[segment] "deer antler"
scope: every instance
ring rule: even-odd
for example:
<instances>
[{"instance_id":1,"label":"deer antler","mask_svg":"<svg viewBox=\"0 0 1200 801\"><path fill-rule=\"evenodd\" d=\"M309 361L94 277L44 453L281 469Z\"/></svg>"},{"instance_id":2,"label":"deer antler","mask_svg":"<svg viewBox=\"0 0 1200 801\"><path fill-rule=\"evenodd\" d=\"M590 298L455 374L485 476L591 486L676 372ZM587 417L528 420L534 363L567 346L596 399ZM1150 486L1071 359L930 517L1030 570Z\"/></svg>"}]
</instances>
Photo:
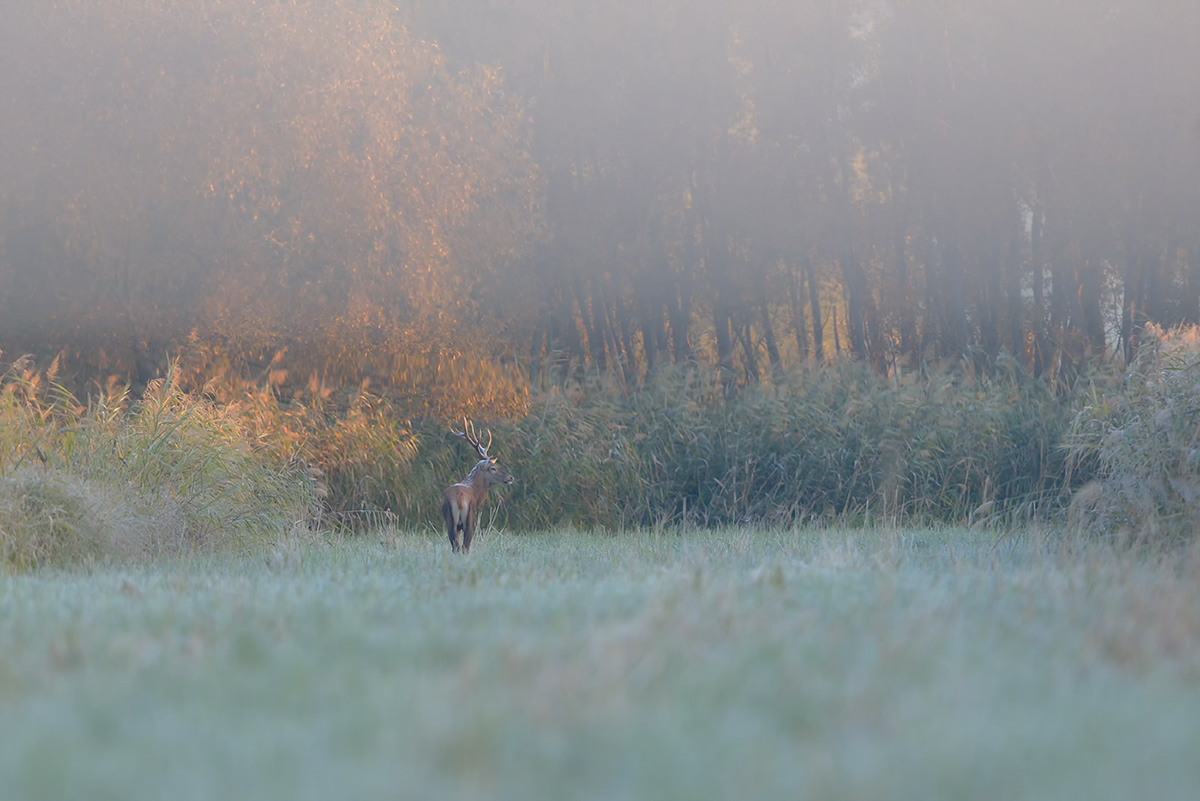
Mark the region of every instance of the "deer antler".
<instances>
[{"instance_id":1,"label":"deer antler","mask_svg":"<svg viewBox=\"0 0 1200 801\"><path fill-rule=\"evenodd\" d=\"M464 430L460 432L450 429L455 435L466 439L473 447L482 459L488 459L490 458L487 452L492 442L492 435L489 428L488 433L488 441L486 445L481 445L476 431L469 419L464 417Z\"/></svg>"}]
</instances>

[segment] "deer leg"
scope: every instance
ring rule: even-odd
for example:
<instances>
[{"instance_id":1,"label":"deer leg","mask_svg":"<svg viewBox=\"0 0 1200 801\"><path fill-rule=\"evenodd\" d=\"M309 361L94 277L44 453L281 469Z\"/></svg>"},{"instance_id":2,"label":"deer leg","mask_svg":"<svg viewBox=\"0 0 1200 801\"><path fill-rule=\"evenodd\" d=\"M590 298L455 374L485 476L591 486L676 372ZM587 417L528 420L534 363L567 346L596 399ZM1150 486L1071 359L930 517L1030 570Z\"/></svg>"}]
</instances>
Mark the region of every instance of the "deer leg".
<instances>
[{"instance_id":1,"label":"deer leg","mask_svg":"<svg viewBox=\"0 0 1200 801\"><path fill-rule=\"evenodd\" d=\"M453 551L457 552L459 548L457 537L457 525L453 508L449 497L447 496L442 505L442 512L449 541L452 547Z\"/></svg>"},{"instance_id":2,"label":"deer leg","mask_svg":"<svg viewBox=\"0 0 1200 801\"><path fill-rule=\"evenodd\" d=\"M464 525L463 552L469 552L477 518L476 510L473 506L468 515Z\"/></svg>"}]
</instances>

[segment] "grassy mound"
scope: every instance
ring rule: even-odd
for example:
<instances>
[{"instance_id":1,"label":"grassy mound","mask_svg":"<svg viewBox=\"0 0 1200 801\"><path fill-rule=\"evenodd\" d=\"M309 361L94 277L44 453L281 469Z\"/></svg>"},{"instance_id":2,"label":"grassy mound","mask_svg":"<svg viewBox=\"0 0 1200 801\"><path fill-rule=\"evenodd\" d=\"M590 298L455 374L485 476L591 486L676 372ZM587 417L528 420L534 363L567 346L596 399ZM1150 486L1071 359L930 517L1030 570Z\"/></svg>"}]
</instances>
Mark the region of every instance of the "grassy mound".
<instances>
[{"instance_id":1,"label":"grassy mound","mask_svg":"<svg viewBox=\"0 0 1200 801\"><path fill-rule=\"evenodd\" d=\"M237 414L180 392L173 375L152 384L137 403L111 385L83 404L54 383L55 365L43 375L26 362L17 362L0 380L0 563L21 568L91 559L128 560L266 540L310 518L315 508L313 482L300 471L276 468L262 455Z\"/></svg>"},{"instance_id":2,"label":"grassy mound","mask_svg":"<svg viewBox=\"0 0 1200 801\"><path fill-rule=\"evenodd\" d=\"M1150 329L1137 355L1120 381L1096 386L1075 417L1067 441L1073 465L1098 473L1099 479L1075 497L1072 510L1075 525L1139 541L1191 540L1200 528L1200 329L1188 328L1169 332Z\"/></svg>"}]
</instances>

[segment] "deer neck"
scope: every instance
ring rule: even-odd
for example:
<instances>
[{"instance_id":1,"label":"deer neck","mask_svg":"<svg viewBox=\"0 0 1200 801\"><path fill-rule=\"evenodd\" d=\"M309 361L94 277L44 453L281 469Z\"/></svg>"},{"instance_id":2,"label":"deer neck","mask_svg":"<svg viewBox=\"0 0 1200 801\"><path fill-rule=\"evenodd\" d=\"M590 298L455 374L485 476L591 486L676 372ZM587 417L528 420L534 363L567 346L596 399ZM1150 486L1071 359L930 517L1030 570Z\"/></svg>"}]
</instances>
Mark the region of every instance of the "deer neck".
<instances>
[{"instance_id":1,"label":"deer neck","mask_svg":"<svg viewBox=\"0 0 1200 801\"><path fill-rule=\"evenodd\" d=\"M480 467L485 463L481 461L473 468L463 483L471 489L473 497L478 501L481 501L487 497L489 488L486 478L482 473Z\"/></svg>"}]
</instances>

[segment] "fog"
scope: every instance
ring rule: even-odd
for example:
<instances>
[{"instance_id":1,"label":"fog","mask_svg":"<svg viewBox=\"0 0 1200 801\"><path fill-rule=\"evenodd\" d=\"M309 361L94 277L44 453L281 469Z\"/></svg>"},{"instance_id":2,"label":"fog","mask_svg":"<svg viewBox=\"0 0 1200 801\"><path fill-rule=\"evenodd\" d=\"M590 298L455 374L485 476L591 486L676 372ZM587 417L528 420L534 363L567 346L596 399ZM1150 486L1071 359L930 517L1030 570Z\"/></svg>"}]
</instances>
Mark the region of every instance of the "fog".
<instances>
[{"instance_id":1,"label":"fog","mask_svg":"<svg viewBox=\"0 0 1200 801\"><path fill-rule=\"evenodd\" d=\"M810 361L856 357L882 368L935 360L1012 358L1036 376L1100 353L1129 356L1146 326L1200 323L1200 3L1085 0L800 0L765 2L655 0L258 3L76 0L8 4L0 16L0 342L5 354L58 352L105 370L153 371L138 361L199 341L249 355L288 351L357 373L405 355L435 363L453 353L555 374L597 368L635 382L664 362L719 366L731 386L762 381Z\"/></svg>"}]
</instances>

